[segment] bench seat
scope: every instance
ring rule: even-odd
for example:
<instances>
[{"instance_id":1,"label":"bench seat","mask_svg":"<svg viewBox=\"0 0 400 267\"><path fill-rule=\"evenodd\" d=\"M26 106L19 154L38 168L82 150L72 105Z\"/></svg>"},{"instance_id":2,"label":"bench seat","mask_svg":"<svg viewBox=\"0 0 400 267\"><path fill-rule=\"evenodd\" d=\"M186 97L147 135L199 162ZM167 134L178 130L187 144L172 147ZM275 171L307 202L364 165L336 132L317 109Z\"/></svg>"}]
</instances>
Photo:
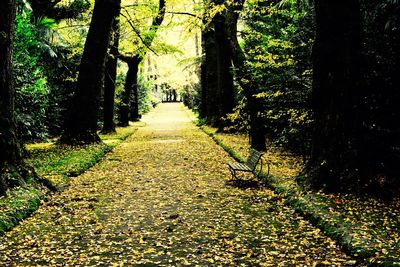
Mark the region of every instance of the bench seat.
<instances>
[{"instance_id":1,"label":"bench seat","mask_svg":"<svg viewBox=\"0 0 400 267\"><path fill-rule=\"evenodd\" d=\"M228 163L229 167L236 170L243 171L252 172L252 170L249 166L244 163L235 162L232 162Z\"/></svg>"},{"instance_id":2,"label":"bench seat","mask_svg":"<svg viewBox=\"0 0 400 267\"><path fill-rule=\"evenodd\" d=\"M232 178L237 180L238 178L237 174L236 173L237 171L246 172L251 172L256 176L257 176L261 173L263 165L262 158L263 153L258 151L254 149L251 149L248 157L245 163L236 162L232 162L228 163L229 169L232 175ZM256 168L259 163L260 165L260 169L257 175L255 173ZM268 173L269 171L269 163L268 165Z\"/></svg>"}]
</instances>

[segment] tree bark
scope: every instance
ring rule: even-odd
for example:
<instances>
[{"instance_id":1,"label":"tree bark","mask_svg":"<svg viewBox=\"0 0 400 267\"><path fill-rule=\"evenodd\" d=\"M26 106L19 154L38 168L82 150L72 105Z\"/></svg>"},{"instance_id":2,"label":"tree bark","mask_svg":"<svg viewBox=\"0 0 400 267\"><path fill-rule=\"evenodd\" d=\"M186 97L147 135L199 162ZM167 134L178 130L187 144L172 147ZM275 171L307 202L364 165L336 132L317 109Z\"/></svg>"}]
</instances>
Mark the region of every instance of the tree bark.
<instances>
[{"instance_id":1,"label":"tree bark","mask_svg":"<svg viewBox=\"0 0 400 267\"><path fill-rule=\"evenodd\" d=\"M140 120L139 107L139 96L138 77L138 73L140 61L135 68L137 69L134 77L133 90L132 89L133 95L130 113L130 117L132 121L138 121Z\"/></svg>"},{"instance_id":2,"label":"tree bark","mask_svg":"<svg viewBox=\"0 0 400 267\"><path fill-rule=\"evenodd\" d=\"M23 158L23 149L17 137L16 131L14 111L15 101L15 89L13 77L12 57L13 51L13 39L15 27L14 23L16 14L16 4L15 0L5 0L0 2L0 152L0 196L6 195L12 187L25 186L28 182L38 187L39 183L46 186L50 189L55 189L48 181L39 177L31 166L27 165Z\"/></svg>"},{"instance_id":3,"label":"tree bark","mask_svg":"<svg viewBox=\"0 0 400 267\"><path fill-rule=\"evenodd\" d=\"M118 58L117 58L119 42L120 35L119 14L119 10L116 16L113 21L112 29L113 35L113 42L111 46L108 58L106 63L106 67L104 85L104 111L103 126L102 133L107 134L115 132L114 113L115 96L115 92L117 73L117 68Z\"/></svg>"},{"instance_id":4,"label":"tree bark","mask_svg":"<svg viewBox=\"0 0 400 267\"><path fill-rule=\"evenodd\" d=\"M213 19L213 24L215 31L215 40L217 56L218 89L217 97L218 101L218 112L217 116L221 118L232 112L235 105L235 94L233 81L232 66L232 58L231 51L229 45L228 37L226 29L226 13L217 13ZM214 0L216 4L223 4L224 0Z\"/></svg>"},{"instance_id":5,"label":"tree bark","mask_svg":"<svg viewBox=\"0 0 400 267\"><path fill-rule=\"evenodd\" d=\"M206 43L207 33L207 29L203 29L201 33L201 43L202 55L200 67L200 97L199 110L199 114L200 118L207 118L207 92L208 88L207 83L207 63L206 65L207 60L206 55L207 57Z\"/></svg>"},{"instance_id":6,"label":"tree bark","mask_svg":"<svg viewBox=\"0 0 400 267\"><path fill-rule=\"evenodd\" d=\"M103 84L105 60L109 43L112 23L114 17L120 6L120 0L96 0L92 18L81 61L77 85L77 89L72 100L72 104L69 111L69 115L66 121L64 132L60 140L61 143L70 144L74 145L100 142L100 138L97 134L97 126L100 96L101 88Z\"/></svg>"},{"instance_id":7,"label":"tree bark","mask_svg":"<svg viewBox=\"0 0 400 267\"><path fill-rule=\"evenodd\" d=\"M13 81L12 59L15 13L16 5L14 0L0 1L0 87L0 148L2 152L0 155L0 195L5 195L10 187L23 183L24 181L17 176L17 180L13 182L10 176L10 172L14 171L17 166L21 164L22 160L22 154L21 147L16 136L14 116L15 89Z\"/></svg>"},{"instance_id":8,"label":"tree bark","mask_svg":"<svg viewBox=\"0 0 400 267\"><path fill-rule=\"evenodd\" d=\"M334 0L315 0L316 36L313 52L313 107L315 124L311 158L305 172L308 176L309 181L314 185L336 191L353 189L359 185L359 172L365 163L359 162L361 133L363 123L360 114L360 106L363 96L360 84L362 79L361 68L361 38L362 32L360 8L358 0L350 0L344 3Z\"/></svg>"},{"instance_id":9,"label":"tree bark","mask_svg":"<svg viewBox=\"0 0 400 267\"><path fill-rule=\"evenodd\" d=\"M145 54L140 55L138 54L132 57L122 55L121 54L119 58L128 64L128 71L126 76L126 80L124 88L123 97L122 95L123 100L119 110L119 124L122 126L128 126L130 118L135 121L140 119L139 109L138 94L138 77L139 65L145 56L147 52L143 53ZM153 19L150 30L157 32L158 28L162 23L164 19L165 15L165 0L159 0L159 6L157 15ZM153 41L156 36L155 32L154 34L149 34L144 38L143 42L146 47L150 48ZM131 102L131 98L132 92L134 95L134 101Z\"/></svg>"},{"instance_id":10,"label":"tree bark","mask_svg":"<svg viewBox=\"0 0 400 267\"><path fill-rule=\"evenodd\" d=\"M201 100L200 113L201 117L206 119L208 123L212 123L218 115L219 112L217 95L218 91L218 70L217 53L215 41L215 33L211 26L207 26L202 32L202 42L203 58L201 68Z\"/></svg>"},{"instance_id":11,"label":"tree bark","mask_svg":"<svg viewBox=\"0 0 400 267\"><path fill-rule=\"evenodd\" d=\"M137 93L137 77L138 73L139 65L142 60L141 56L127 57L121 55L118 57L128 65L128 69L125 82L124 89L122 93L122 102L119 108L119 126L125 127L129 125L129 120L131 119L130 115L131 109L131 98L134 91Z\"/></svg>"},{"instance_id":12,"label":"tree bark","mask_svg":"<svg viewBox=\"0 0 400 267\"><path fill-rule=\"evenodd\" d=\"M258 86L257 81L253 79L253 77L246 66L246 56L239 44L237 36L237 24L240 12L242 11L245 0L238 0L228 6L226 18L226 26L232 58L233 63L237 77L237 81L243 90L247 100L247 108L249 115L249 134L251 147L261 151L266 150L266 143L264 123L261 117L262 105L258 99L255 96L258 90Z\"/></svg>"}]
</instances>

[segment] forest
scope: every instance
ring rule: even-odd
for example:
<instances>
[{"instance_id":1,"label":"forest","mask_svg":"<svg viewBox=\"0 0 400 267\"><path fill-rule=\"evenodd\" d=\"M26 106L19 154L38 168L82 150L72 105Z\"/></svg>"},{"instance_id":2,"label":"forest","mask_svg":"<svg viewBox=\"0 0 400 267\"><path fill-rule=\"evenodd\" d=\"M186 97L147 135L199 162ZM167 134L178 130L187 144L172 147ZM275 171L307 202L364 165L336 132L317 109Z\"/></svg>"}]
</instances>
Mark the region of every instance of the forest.
<instances>
[{"instance_id":1,"label":"forest","mask_svg":"<svg viewBox=\"0 0 400 267\"><path fill-rule=\"evenodd\" d=\"M400 1L395 0L77 0L2 0L0 6L0 265L23 265L156 266L399 266L400 245L400 74ZM258 175L245 175L245 179L232 179L226 162L245 162L251 148L261 152L263 156L257 166Z\"/></svg>"}]
</instances>

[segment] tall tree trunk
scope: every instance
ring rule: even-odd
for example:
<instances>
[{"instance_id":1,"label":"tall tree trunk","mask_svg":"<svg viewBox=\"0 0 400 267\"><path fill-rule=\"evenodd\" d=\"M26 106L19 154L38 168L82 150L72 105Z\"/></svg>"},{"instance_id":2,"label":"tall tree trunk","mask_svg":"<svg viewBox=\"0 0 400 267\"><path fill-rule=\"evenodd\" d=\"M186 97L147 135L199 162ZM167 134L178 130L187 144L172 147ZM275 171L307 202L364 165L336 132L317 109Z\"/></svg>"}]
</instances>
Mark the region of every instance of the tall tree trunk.
<instances>
[{"instance_id":1,"label":"tall tree trunk","mask_svg":"<svg viewBox=\"0 0 400 267\"><path fill-rule=\"evenodd\" d=\"M106 134L115 132L114 114L115 92L117 72L117 66L118 60L117 58L119 42L120 34L119 15L119 11L115 18L114 18L112 27L113 35L113 42L110 49L110 53L107 60L106 65L105 77L104 86L104 122L102 132Z\"/></svg>"},{"instance_id":2,"label":"tall tree trunk","mask_svg":"<svg viewBox=\"0 0 400 267\"><path fill-rule=\"evenodd\" d=\"M97 125L99 106L101 88L103 84L105 60L109 43L112 23L114 17L120 6L120 0L96 0L92 18L81 61L79 74L77 84L77 89L72 100L72 104L69 111L69 115L66 121L64 132L60 140L61 143L72 144L80 144L100 142L100 138L97 134Z\"/></svg>"},{"instance_id":3,"label":"tall tree trunk","mask_svg":"<svg viewBox=\"0 0 400 267\"><path fill-rule=\"evenodd\" d=\"M207 26L202 32L202 42L203 58L201 68L201 100L200 115L207 120L211 124L218 115L218 102L217 98L218 88L218 70L217 53L215 41L215 32L211 27Z\"/></svg>"},{"instance_id":4,"label":"tall tree trunk","mask_svg":"<svg viewBox=\"0 0 400 267\"><path fill-rule=\"evenodd\" d=\"M15 170L17 166L21 164L22 160L22 152L21 147L17 139L16 134L14 115L15 87L14 88L12 63L13 43L15 13L16 5L14 0L6 0L0 2L0 148L2 152L0 154L0 195L5 195L9 187L15 186L24 182L18 175L18 180L12 181L12 177L9 169L11 165L11 171Z\"/></svg>"},{"instance_id":5,"label":"tall tree trunk","mask_svg":"<svg viewBox=\"0 0 400 267\"><path fill-rule=\"evenodd\" d=\"M206 47L207 29L203 29L201 33L201 41L202 55L200 67L200 97L199 110L199 114L200 118L206 118L207 116L207 93L208 89L207 82L207 64L206 66L207 58L206 59L207 52Z\"/></svg>"},{"instance_id":6,"label":"tall tree trunk","mask_svg":"<svg viewBox=\"0 0 400 267\"><path fill-rule=\"evenodd\" d=\"M218 90L217 96L218 102L218 117L221 118L232 112L235 105L235 94L233 81L232 66L232 57L225 25L226 21L225 13L217 13L213 19L213 23L215 31L215 42L216 46L217 56ZM223 4L224 0L214 0L216 4Z\"/></svg>"},{"instance_id":7,"label":"tall tree trunk","mask_svg":"<svg viewBox=\"0 0 400 267\"><path fill-rule=\"evenodd\" d=\"M362 122L360 115L360 106L363 92L360 87L361 76L360 67L361 38L362 30L359 0L350 0L345 3L334 0L315 0L316 34L313 55L314 66L313 71L313 107L315 123L311 158L306 170L312 184L325 187L331 190L339 190L351 188L358 184L359 171L364 163L358 162L361 136Z\"/></svg>"},{"instance_id":8,"label":"tall tree trunk","mask_svg":"<svg viewBox=\"0 0 400 267\"><path fill-rule=\"evenodd\" d=\"M123 102L121 106L119 111L120 115L119 122L121 126L129 126L129 119L135 120L139 120L140 115L139 114L138 91L138 77L139 65L147 53L147 50L144 54L131 57L120 55L119 58L128 64L128 71L126 77L126 82L124 88L123 97ZM158 28L162 23L164 19L165 15L165 0L159 0L159 6L157 15L153 19L151 27L150 25L150 30L155 32L146 35L143 41L144 45L148 48L150 48L153 42L157 32ZM133 91L135 101L131 101L131 97Z\"/></svg>"},{"instance_id":9,"label":"tall tree trunk","mask_svg":"<svg viewBox=\"0 0 400 267\"><path fill-rule=\"evenodd\" d=\"M16 4L15 0L4 0L0 2L0 152L0 196L6 195L11 188L18 186L23 186L30 182L38 186L38 182L54 189L48 181L37 176L33 168L27 165L23 159L23 149L17 137L14 114L15 96L15 90L13 78L12 56L13 52L13 39L15 26Z\"/></svg>"},{"instance_id":10,"label":"tall tree trunk","mask_svg":"<svg viewBox=\"0 0 400 267\"><path fill-rule=\"evenodd\" d=\"M127 57L120 55L119 59L123 60L128 65L128 69L125 82L124 89L122 93L122 102L119 108L119 126L125 127L129 125L129 120L131 119L130 114L131 116L131 101L132 93L137 92L137 85L138 73L139 65L142 59L140 56Z\"/></svg>"},{"instance_id":11,"label":"tall tree trunk","mask_svg":"<svg viewBox=\"0 0 400 267\"><path fill-rule=\"evenodd\" d=\"M138 74L139 66L140 62L138 62L137 67L136 65L137 70L134 76L133 90L133 95L131 107L130 113L131 112L130 116L132 121L138 121L140 120L139 109L139 95L138 78Z\"/></svg>"},{"instance_id":12,"label":"tall tree trunk","mask_svg":"<svg viewBox=\"0 0 400 267\"><path fill-rule=\"evenodd\" d=\"M247 71L246 62L246 56L239 44L237 36L237 24L240 12L242 11L245 0L238 0L228 6L226 17L226 26L231 54L233 63L237 77L237 81L243 90L247 100L247 108L249 115L249 122L250 130L249 128L250 143L251 147L260 150L266 150L266 143L264 122L261 117L260 113L262 110L262 103L255 96L258 91L258 86L257 82L253 77L250 72Z\"/></svg>"}]
</instances>

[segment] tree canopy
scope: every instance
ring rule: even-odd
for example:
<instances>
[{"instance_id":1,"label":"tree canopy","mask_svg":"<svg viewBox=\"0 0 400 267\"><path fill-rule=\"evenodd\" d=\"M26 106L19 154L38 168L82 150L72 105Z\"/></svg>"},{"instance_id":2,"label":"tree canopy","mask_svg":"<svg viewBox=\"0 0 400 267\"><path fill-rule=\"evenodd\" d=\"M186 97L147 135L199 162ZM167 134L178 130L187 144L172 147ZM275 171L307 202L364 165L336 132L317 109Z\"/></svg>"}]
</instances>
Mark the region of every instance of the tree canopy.
<instances>
[{"instance_id":1,"label":"tree canopy","mask_svg":"<svg viewBox=\"0 0 400 267\"><path fill-rule=\"evenodd\" d=\"M255 0L242 1L216 0L199 1L151 0L119 1L68 1L32 0L6 4L15 14L15 19L2 9L1 41L2 47L2 88L8 92L2 99L3 119L12 123L3 125L1 130L15 136L14 155L16 165L23 154L22 144L57 137L60 142L74 145L100 142L97 131L104 125L104 132L113 132L116 123L127 127L130 120L140 120L141 114L162 101L181 101L200 114L199 122L214 126L223 132L236 132L248 134L251 146L259 150L278 149L303 157L306 165L296 179L306 187L338 191L349 191L389 195L398 194L400 187L396 165L399 158L399 129L398 122L399 78L397 74L399 59L399 5L397 1L351 1L344 5L335 1Z\"/></svg>"}]
</instances>

